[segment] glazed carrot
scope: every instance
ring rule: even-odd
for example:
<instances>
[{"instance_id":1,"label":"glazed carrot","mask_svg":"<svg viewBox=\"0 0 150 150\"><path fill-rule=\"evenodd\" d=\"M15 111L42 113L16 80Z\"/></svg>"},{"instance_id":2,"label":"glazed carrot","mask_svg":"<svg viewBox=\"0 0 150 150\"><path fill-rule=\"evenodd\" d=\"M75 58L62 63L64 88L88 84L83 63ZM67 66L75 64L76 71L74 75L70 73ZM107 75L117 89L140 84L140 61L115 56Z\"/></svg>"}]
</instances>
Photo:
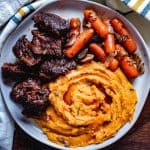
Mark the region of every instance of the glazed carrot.
<instances>
[{"instance_id":1,"label":"glazed carrot","mask_svg":"<svg viewBox=\"0 0 150 150\"><path fill-rule=\"evenodd\" d=\"M121 41L122 43L129 53L134 53L136 51L137 47L135 40L133 38L129 32L125 27L124 25L119 19L115 18L113 19L112 19L111 23L114 29L121 37Z\"/></svg>"},{"instance_id":2,"label":"glazed carrot","mask_svg":"<svg viewBox=\"0 0 150 150\"><path fill-rule=\"evenodd\" d=\"M114 34L110 33L108 33L104 42L105 51L107 54L111 54L112 53L115 51L115 39Z\"/></svg>"},{"instance_id":3,"label":"glazed carrot","mask_svg":"<svg viewBox=\"0 0 150 150\"><path fill-rule=\"evenodd\" d=\"M121 57L128 56L128 53L127 52L122 45L118 44L115 45L115 49L117 52L117 59L119 60L123 58Z\"/></svg>"},{"instance_id":4,"label":"glazed carrot","mask_svg":"<svg viewBox=\"0 0 150 150\"><path fill-rule=\"evenodd\" d=\"M124 26L122 22L116 18L115 18L111 20L111 23L115 31L118 33L122 30L123 26Z\"/></svg>"},{"instance_id":5,"label":"glazed carrot","mask_svg":"<svg viewBox=\"0 0 150 150\"><path fill-rule=\"evenodd\" d=\"M71 36L75 34L78 34L79 36L80 31L80 27L81 23L79 18L71 18L70 21L70 25L71 31L70 29L69 35Z\"/></svg>"},{"instance_id":6,"label":"glazed carrot","mask_svg":"<svg viewBox=\"0 0 150 150\"><path fill-rule=\"evenodd\" d=\"M106 25L99 16L97 16L96 12L92 10L84 10L84 16L87 21L90 22L95 31L97 32L100 37L105 38L108 33L108 29Z\"/></svg>"},{"instance_id":7,"label":"glazed carrot","mask_svg":"<svg viewBox=\"0 0 150 150\"><path fill-rule=\"evenodd\" d=\"M68 58L72 58L73 57L83 48L84 48L84 47L92 37L94 34L94 30L92 29L87 29L85 30L81 33L80 34L77 38L74 44L70 47L65 50L65 53Z\"/></svg>"},{"instance_id":8,"label":"glazed carrot","mask_svg":"<svg viewBox=\"0 0 150 150\"><path fill-rule=\"evenodd\" d=\"M107 25L108 31L108 33L110 33L114 34L114 31L112 26L110 22L110 19L105 19L107 18L103 19L103 22Z\"/></svg>"},{"instance_id":9,"label":"glazed carrot","mask_svg":"<svg viewBox=\"0 0 150 150\"><path fill-rule=\"evenodd\" d=\"M70 21L70 26L69 37L65 46L65 47L69 47L73 45L75 42L77 37L80 33L80 27L81 23L79 18L71 18Z\"/></svg>"},{"instance_id":10,"label":"glazed carrot","mask_svg":"<svg viewBox=\"0 0 150 150\"><path fill-rule=\"evenodd\" d=\"M115 39L113 27L111 26L110 21L109 19L104 19L106 20L103 20L105 24L106 24L108 29L108 33L105 39L104 38L104 42L105 52L109 55L113 53L114 53L115 49Z\"/></svg>"},{"instance_id":11,"label":"glazed carrot","mask_svg":"<svg viewBox=\"0 0 150 150\"><path fill-rule=\"evenodd\" d=\"M121 53L122 53L124 57L125 53L127 56L128 54L124 47L120 44L115 44L115 49Z\"/></svg>"},{"instance_id":12,"label":"glazed carrot","mask_svg":"<svg viewBox=\"0 0 150 150\"><path fill-rule=\"evenodd\" d=\"M102 47L96 43L91 43L89 46L89 50L90 50L97 56L100 61L105 62L106 58L106 55Z\"/></svg>"},{"instance_id":13,"label":"glazed carrot","mask_svg":"<svg viewBox=\"0 0 150 150\"><path fill-rule=\"evenodd\" d=\"M113 58L110 62L109 64L109 68L113 71L116 71L119 66L119 61L117 59Z\"/></svg>"},{"instance_id":14,"label":"glazed carrot","mask_svg":"<svg viewBox=\"0 0 150 150\"><path fill-rule=\"evenodd\" d=\"M138 76L139 74L139 72L135 63L133 59L127 56L124 56L126 57L122 57L124 58L120 60L120 66L122 69L124 73L125 73L128 78L134 78Z\"/></svg>"},{"instance_id":15,"label":"glazed carrot","mask_svg":"<svg viewBox=\"0 0 150 150\"><path fill-rule=\"evenodd\" d=\"M80 27L80 23L81 25L80 20L79 18L71 18L70 20L70 24L71 28L75 29Z\"/></svg>"}]
</instances>

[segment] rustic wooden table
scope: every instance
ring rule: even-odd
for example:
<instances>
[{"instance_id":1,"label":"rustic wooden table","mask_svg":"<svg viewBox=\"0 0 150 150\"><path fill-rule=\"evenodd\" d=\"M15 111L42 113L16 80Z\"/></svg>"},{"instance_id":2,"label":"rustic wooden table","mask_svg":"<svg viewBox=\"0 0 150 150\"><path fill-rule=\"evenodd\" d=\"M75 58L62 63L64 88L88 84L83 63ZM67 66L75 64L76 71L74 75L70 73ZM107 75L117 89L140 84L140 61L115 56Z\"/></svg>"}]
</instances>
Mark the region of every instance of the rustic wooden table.
<instances>
[{"instance_id":1,"label":"rustic wooden table","mask_svg":"<svg viewBox=\"0 0 150 150\"><path fill-rule=\"evenodd\" d=\"M127 135L126 135L117 142L114 144L104 149L105 150L150 150L150 93L149 95L146 102L146 103L142 112L138 120L134 126L128 133ZM30 137L25 133L16 125L16 129L15 133L14 138L13 150L54 150L36 141Z\"/></svg>"}]
</instances>

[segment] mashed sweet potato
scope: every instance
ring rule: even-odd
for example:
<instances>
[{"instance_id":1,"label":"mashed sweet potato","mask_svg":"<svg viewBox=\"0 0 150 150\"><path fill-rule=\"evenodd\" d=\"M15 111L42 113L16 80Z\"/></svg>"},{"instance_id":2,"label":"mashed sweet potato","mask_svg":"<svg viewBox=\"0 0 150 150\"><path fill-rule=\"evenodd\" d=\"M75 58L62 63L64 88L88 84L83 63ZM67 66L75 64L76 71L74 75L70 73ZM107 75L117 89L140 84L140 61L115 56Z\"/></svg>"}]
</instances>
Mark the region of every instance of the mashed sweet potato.
<instances>
[{"instance_id":1,"label":"mashed sweet potato","mask_svg":"<svg viewBox=\"0 0 150 150\"><path fill-rule=\"evenodd\" d=\"M36 119L36 123L41 127L43 131L47 136L49 140L54 142L58 144L62 144L69 147L73 147L86 146L90 144L96 143L100 143L105 140L115 135L118 130L126 123L132 119L137 99L136 93L131 83L127 79L120 69L114 72L109 71L111 70L106 69L104 65L98 62L93 62L79 66L77 69L70 72L67 75L59 77L56 81L49 83L50 94L49 98L51 105L46 112L46 117L49 120L41 119Z\"/></svg>"}]
</instances>

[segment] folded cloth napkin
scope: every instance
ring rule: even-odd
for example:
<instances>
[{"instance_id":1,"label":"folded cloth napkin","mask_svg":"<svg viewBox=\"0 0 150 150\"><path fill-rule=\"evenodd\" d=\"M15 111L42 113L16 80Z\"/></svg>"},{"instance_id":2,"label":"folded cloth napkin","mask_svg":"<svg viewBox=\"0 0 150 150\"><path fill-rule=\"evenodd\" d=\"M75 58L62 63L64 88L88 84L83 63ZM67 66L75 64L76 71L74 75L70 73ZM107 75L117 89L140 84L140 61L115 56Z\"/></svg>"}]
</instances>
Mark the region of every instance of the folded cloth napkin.
<instances>
[{"instance_id":1,"label":"folded cloth napkin","mask_svg":"<svg viewBox=\"0 0 150 150\"><path fill-rule=\"evenodd\" d=\"M143 16L148 20L150 21L150 0L90 0L92 1L99 2L103 1L104 3L105 4L110 7L114 9L119 11L120 12L124 14L127 14L133 10Z\"/></svg>"},{"instance_id":2,"label":"folded cloth napkin","mask_svg":"<svg viewBox=\"0 0 150 150\"><path fill-rule=\"evenodd\" d=\"M123 2L132 9L146 18L150 21L150 0L120 0Z\"/></svg>"},{"instance_id":3,"label":"folded cloth napkin","mask_svg":"<svg viewBox=\"0 0 150 150\"><path fill-rule=\"evenodd\" d=\"M127 13L132 11L132 9L131 9L125 4L121 1L117 0L106 0L105 3L106 5L122 13Z\"/></svg>"},{"instance_id":4,"label":"folded cloth napkin","mask_svg":"<svg viewBox=\"0 0 150 150\"><path fill-rule=\"evenodd\" d=\"M13 0L13 3L12 0L0 0L0 28L7 22L9 18L15 14L19 8L26 4L31 2L32 1L34 0Z\"/></svg>"},{"instance_id":5,"label":"folded cloth napkin","mask_svg":"<svg viewBox=\"0 0 150 150\"><path fill-rule=\"evenodd\" d=\"M6 109L2 101L2 97L0 93L0 150L11 150L12 146L13 138L14 129L14 125L12 120L8 113L6 113Z\"/></svg>"}]
</instances>

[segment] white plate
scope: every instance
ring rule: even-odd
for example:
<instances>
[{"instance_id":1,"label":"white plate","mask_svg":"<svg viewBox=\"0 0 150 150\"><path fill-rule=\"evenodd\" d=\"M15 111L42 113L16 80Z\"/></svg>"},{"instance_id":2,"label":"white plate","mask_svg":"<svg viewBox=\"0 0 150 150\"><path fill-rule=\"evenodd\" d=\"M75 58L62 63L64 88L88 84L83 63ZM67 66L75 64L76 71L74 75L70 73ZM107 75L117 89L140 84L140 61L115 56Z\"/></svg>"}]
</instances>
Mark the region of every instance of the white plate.
<instances>
[{"instance_id":1,"label":"white plate","mask_svg":"<svg viewBox=\"0 0 150 150\"><path fill-rule=\"evenodd\" d=\"M86 8L91 8L95 10L101 15L111 18L116 17L120 18L128 28L134 37L136 41L138 46L138 50L137 50L145 64L145 73L141 76L136 79L133 83L138 95L138 100L135 111L133 120L125 125L119 130L115 136L107 140L100 144L95 144L80 148L78 149L83 150L101 149L115 142L128 132L134 124L139 116L144 104L149 91L150 84L150 59L146 45L143 39L139 33L133 25L126 19L121 15L114 11L100 4L99 4L92 2L81 0L63 0L59 1L57 0L55 1L51 1L46 4L27 17L17 28L8 38L3 45L0 66L1 64L1 67L4 62L14 62L16 59L12 52L12 48L13 46L20 36L26 34L29 39L31 39L31 31L33 27L33 22L31 18L32 18L33 14L39 11L46 10L50 12L55 13L67 19L71 18L72 17L78 17L83 20L83 10ZM28 134L35 139L49 146L51 146L60 149L70 149L51 142L47 138L40 129L36 126L32 120L24 117L21 113L22 108L11 100L10 97L10 92L12 87L9 85L7 85L2 82L2 78L0 76L0 84L3 97L4 97L4 101L11 115L17 124Z\"/></svg>"}]
</instances>

